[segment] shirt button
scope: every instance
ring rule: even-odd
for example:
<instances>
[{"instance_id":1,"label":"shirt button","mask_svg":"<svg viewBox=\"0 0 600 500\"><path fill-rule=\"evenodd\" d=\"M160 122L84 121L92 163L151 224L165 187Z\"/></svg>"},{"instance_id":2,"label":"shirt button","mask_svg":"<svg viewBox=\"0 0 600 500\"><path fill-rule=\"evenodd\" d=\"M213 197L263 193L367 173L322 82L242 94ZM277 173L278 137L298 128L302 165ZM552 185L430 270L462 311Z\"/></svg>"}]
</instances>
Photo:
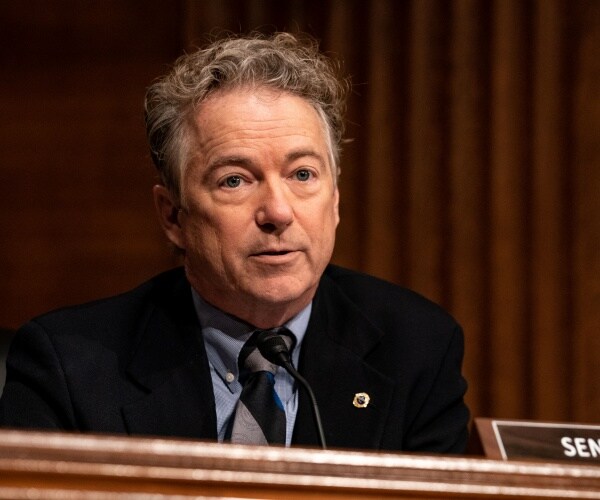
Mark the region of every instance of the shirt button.
<instances>
[{"instance_id":1,"label":"shirt button","mask_svg":"<svg viewBox=\"0 0 600 500\"><path fill-rule=\"evenodd\" d=\"M230 383L234 381L235 380L235 376L232 372L228 372L225 377L227 382Z\"/></svg>"}]
</instances>

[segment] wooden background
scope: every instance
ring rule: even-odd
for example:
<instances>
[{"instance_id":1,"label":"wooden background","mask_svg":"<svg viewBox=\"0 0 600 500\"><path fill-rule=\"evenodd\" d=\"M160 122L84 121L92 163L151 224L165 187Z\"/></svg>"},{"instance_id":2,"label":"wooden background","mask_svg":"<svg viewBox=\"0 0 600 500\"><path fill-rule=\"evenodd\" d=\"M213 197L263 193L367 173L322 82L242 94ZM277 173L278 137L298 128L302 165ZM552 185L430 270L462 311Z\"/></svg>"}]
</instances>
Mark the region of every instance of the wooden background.
<instances>
[{"instance_id":1,"label":"wooden background","mask_svg":"<svg viewBox=\"0 0 600 500\"><path fill-rule=\"evenodd\" d=\"M156 180L146 148L142 117L144 88L181 53L223 30L305 30L322 40L322 48L340 56L355 85L349 108L348 144L343 155L341 220L335 262L411 287L445 306L464 325L467 345L465 371L470 383L468 401L475 416L599 422L600 414L600 0L282 0L161 1L134 0L1 2L0 7L0 277L0 326L15 328L32 316L52 308L121 292L175 263L155 221L149 189Z\"/></svg>"}]
</instances>

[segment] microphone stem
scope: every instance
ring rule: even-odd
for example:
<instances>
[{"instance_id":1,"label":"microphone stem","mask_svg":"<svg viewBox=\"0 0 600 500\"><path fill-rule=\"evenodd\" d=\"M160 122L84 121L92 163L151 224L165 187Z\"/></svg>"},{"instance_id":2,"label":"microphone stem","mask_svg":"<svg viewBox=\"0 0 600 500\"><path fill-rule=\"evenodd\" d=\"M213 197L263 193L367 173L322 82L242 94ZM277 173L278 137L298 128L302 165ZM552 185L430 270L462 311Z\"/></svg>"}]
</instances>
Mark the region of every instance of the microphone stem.
<instances>
[{"instance_id":1,"label":"microphone stem","mask_svg":"<svg viewBox=\"0 0 600 500\"><path fill-rule=\"evenodd\" d=\"M284 368L297 380L298 380L307 392L310 398L313 415L317 430L320 445L322 449L326 450L326 442L320 416L320 414L315 396L309 384L294 367L290 361L285 361Z\"/></svg>"}]
</instances>

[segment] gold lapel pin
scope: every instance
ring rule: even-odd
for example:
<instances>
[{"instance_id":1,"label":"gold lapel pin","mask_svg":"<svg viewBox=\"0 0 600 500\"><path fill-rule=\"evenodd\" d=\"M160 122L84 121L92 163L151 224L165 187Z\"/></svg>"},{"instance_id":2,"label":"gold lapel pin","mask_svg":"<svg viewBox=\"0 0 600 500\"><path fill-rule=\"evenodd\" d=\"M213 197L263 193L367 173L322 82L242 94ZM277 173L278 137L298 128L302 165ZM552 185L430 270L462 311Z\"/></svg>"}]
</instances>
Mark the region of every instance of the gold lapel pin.
<instances>
[{"instance_id":1,"label":"gold lapel pin","mask_svg":"<svg viewBox=\"0 0 600 500\"><path fill-rule=\"evenodd\" d=\"M353 405L357 408L366 408L368 405L370 401L370 397L367 393L363 392L359 392L361 393L356 393L353 400Z\"/></svg>"}]
</instances>

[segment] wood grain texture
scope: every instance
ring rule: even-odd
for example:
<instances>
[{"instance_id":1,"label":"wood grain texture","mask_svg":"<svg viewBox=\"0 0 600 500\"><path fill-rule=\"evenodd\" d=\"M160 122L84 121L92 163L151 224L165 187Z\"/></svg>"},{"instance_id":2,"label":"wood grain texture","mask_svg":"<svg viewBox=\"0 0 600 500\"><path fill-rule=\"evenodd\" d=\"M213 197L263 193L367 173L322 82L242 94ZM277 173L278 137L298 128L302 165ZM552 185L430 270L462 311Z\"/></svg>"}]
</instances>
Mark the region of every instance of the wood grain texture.
<instances>
[{"instance_id":1,"label":"wood grain texture","mask_svg":"<svg viewBox=\"0 0 600 500\"><path fill-rule=\"evenodd\" d=\"M256 447L179 440L30 432L2 431L0 435L0 498L110 498L141 498L151 494L165 498L205 498L304 499L465 498L525 498L536 499L559 498L600 498L600 468L592 466L541 462L500 461L477 458L443 457L270 447Z\"/></svg>"}]
</instances>

